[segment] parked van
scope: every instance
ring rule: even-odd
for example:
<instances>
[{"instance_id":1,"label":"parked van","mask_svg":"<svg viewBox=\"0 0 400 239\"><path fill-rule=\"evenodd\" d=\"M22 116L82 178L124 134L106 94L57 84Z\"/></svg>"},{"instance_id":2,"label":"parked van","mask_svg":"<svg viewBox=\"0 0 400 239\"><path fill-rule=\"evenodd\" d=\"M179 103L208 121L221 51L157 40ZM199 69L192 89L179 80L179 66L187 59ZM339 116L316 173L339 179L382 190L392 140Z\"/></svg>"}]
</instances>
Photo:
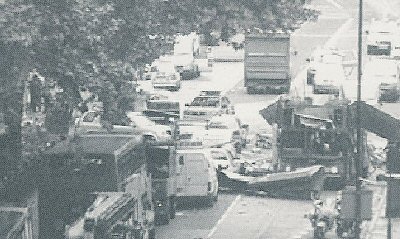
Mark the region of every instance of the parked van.
<instances>
[{"instance_id":1,"label":"parked van","mask_svg":"<svg viewBox=\"0 0 400 239\"><path fill-rule=\"evenodd\" d=\"M212 205L218 198L218 184L217 173L209 150L201 148L189 148L185 149L177 149L177 196L178 200L195 199L205 200L208 205Z\"/></svg>"}]
</instances>

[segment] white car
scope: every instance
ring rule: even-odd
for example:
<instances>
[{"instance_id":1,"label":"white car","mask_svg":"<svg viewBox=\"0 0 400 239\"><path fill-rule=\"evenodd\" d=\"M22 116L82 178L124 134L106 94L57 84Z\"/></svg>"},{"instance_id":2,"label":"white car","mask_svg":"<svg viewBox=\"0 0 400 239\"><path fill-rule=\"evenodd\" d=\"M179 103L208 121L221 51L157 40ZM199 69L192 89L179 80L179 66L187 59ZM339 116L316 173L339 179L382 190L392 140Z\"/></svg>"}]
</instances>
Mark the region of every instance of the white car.
<instances>
[{"instance_id":1,"label":"white car","mask_svg":"<svg viewBox=\"0 0 400 239\"><path fill-rule=\"evenodd\" d=\"M132 126L143 133L146 137L152 137L154 141L155 140L167 140L171 139L171 127L169 126L163 125L159 125L152 121L140 112L128 112L127 115L131 122L130 125Z\"/></svg>"},{"instance_id":2,"label":"white car","mask_svg":"<svg viewBox=\"0 0 400 239\"><path fill-rule=\"evenodd\" d=\"M190 104L185 104L185 109L183 113L183 118L189 120L206 120L216 115L223 114L235 114L234 108L231 103L228 97L224 96L221 91L201 91L199 95L194 98Z\"/></svg>"},{"instance_id":3,"label":"white car","mask_svg":"<svg viewBox=\"0 0 400 239\"><path fill-rule=\"evenodd\" d=\"M217 170L232 168L233 162L233 157L229 151L228 153L228 150L224 148L211 148L210 151L211 156L214 162L214 164Z\"/></svg>"},{"instance_id":4,"label":"white car","mask_svg":"<svg viewBox=\"0 0 400 239\"><path fill-rule=\"evenodd\" d=\"M207 145L213 146L217 145L221 145L231 143L233 144L237 151L241 152L240 151L243 146L244 148L246 144L247 130L248 125L242 125L239 119L232 115L222 115L211 118L207 125L204 139Z\"/></svg>"}]
</instances>

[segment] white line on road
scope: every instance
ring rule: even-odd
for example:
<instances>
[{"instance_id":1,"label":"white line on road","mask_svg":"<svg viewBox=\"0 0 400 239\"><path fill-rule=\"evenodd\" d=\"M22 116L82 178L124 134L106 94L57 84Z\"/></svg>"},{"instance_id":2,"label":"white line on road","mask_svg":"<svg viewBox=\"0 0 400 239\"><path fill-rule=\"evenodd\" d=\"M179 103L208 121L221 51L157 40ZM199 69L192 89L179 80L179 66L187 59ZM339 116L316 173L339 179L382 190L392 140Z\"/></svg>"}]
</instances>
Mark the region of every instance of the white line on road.
<instances>
[{"instance_id":1,"label":"white line on road","mask_svg":"<svg viewBox=\"0 0 400 239\"><path fill-rule=\"evenodd\" d=\"M305 78L307 70L307 66L303 66L305 67L299 72L291 83L291 89L289 95L294 96L300 97L304 96L305 92L306 83L305 82ZM324 45L323 48L329 48L334 47L338 43L337 42L344 34L349 28L354 18L349 18L345 23L341 25L338 29L332 36ZM311 55L315 54L316 50L314 50L311 54Z\"/></svg>"},{"instance_id":2,"label":"white line on road","mask_svg":"<svg viewBox=\"0 0 400 239\"><path fill-rule=\"evenodd\" d=\"M349 28L354 19L355 18L349 18L332 36L329 40L325 43L324 48L334 47L337 43L338 39L342 37L343 33L345 33Z\"/></svg>"},{"instance_id":3,"label":"white line on road","mask_svg":"<svg viewBox=\"0 0 400 239\"><path fill-rule=\"evenodd\" d=\"M227 209L225 212L217 222L216 225L215 225L207 236L207 238L211 238L211 237L215 232L220 224L224 221L227 216L227 215L238 202L241 198L241 195L238 195L235 199Z\"/></svg>"}]
</instances>

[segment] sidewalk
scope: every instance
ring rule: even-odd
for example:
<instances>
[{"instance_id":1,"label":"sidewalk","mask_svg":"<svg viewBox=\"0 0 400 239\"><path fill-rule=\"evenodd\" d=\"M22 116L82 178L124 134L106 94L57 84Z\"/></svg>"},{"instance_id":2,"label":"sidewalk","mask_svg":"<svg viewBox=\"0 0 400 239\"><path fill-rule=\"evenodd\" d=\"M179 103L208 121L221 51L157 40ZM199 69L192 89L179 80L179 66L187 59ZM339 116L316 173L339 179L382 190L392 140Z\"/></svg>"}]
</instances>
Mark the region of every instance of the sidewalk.
<instances>
[{"instance_id":1,"label":"sidewalk","mask_svg":"<svg viewBox=\"0 0 400 239\"><path fill-rule=\"evenodd\" d=\"M363 224L362 229L362 238L369 239L387 239L387 226L388 220L385 216L386 206L386 185L376 185L371 187L374 191L373 212L373 216L372 220L367 222ZM392 222L392 239L400 238L400 218L395 218L391 220Z\"/></svg>"}]
</instances>

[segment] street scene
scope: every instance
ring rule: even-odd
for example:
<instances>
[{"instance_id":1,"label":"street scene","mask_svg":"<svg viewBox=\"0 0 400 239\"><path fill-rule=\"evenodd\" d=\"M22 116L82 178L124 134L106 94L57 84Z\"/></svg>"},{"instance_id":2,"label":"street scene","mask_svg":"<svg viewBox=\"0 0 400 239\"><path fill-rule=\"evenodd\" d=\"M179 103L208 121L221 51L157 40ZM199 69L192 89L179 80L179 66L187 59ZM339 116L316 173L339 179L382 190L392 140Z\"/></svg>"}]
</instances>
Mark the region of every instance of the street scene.
<instances>
[{"instance_id":1,"label":"street scene","mask_svg":"<svg viewBox=\"0 0 400 239\"><path fill-rule=\"evenodd\" d=\"M367 239L400 238L400 40L400 3L396 0L376 0L187 1L54 1L22 1L0 0L0 69L3 73L0 88L0 239L156 239L265 239L333 239L346 238Z\"/></svg>"}]
</instances>

